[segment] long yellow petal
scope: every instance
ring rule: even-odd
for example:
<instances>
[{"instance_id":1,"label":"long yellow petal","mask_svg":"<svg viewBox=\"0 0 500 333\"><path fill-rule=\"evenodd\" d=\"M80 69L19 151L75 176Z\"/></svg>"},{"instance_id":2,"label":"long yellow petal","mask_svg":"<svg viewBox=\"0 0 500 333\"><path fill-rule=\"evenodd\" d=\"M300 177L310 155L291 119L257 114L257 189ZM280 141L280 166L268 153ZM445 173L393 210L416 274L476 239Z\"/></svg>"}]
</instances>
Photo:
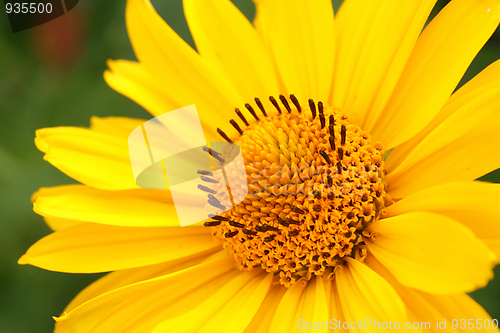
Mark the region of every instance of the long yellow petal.
<instances>
[{"instance_id":1,"label":"long yellow petal","mask_svg":"<svg viewBox=\"0 0 500 333\"><path fill-rule=\"evenodd\" d=\"M268 274L261 270L253 270L253 271L242 273L234 279L225 285L211 297L206 300L193 309L177 317L167 320L156 326L152 333L156 333L169 332L174 333L203 332L211 333L212 332L243 332L246 327L262 303L270 287L272 279L272 274Z\"/></svg>"},{"instance_id":2,"label":"long yellow petal","mask_svg":"<svg viewBox=\"0 0 500 333\"><path fill-rule=\"evenodd\" d=\"M118 191L111 191L101 190L82 185L65 185L49 188L42 188L33 195L34 211L39 215L121 226L153 227L166 226L180 226L179 222L170 192L163 190L137 189Z\"/></svg>"},{"instance_id":3,"label":"long yellow petal","mask_svg":"<svg viewBox=\"0 0 500 333\"><path fill-rule=\"evenodd\" d=\"M115 190L137 188L132 171L128 150L128 136L97 132L90 129L71 127L58 127L36 130L35 143L38 149L45 153L44 159L69 176L84 184L98 188L110 190ZM143 121L130 119L130 123L140 126Z\"/></svg>"},{"instance_id":4,"label":"long yellow petal","mask_svg":"<svg viewBox=\"0 0 500 333\"><path fill-rule=\"evenodd\" d=\"M166 275L127 285L100 295L84 303L67 313L56 319L56 333L70 332L85 333L127 333L150 332L159 323L167 318L180 315L207 299L242 273L234 269L234 259L227 257L213 260Z\"/></svg>"},{"instance_id":5,"label":"long yellow petal","mask_svg":"<svg viewBox=\"0 0 500 333\"><path fill-rule=\"evenodd\" d=\"M234 107L242 106L245 100L234 88L225 75L212 66L179 37L161 18L154 10L149 0L128 0L126 10L126 20L129 37L139 62L150 72L169 94L168 96L181 106L196 104L198 112L202 121L203 128L209 140L216 139L209 133L214 133L214 127L228 124L229 119L234 117ZM208 126L208 120L215 125Z\"/></svg>"},{"instance_id":6,"label":"long yellow petal","mask_svg":"<svg viewBox=\"0 0 500 333\"><path fill-rule=\"evenodd\" d=\"M299 318L303 319L307 322L316 323L320 324L314 324L313 327L315 332L329 332L329 314L330 310L328 306L327 296L325 288L325 283L323 279L316 277L309 281L307 286L302 296L301 302L303 302L302 311L296 314ZM294 324L298 327L297 323Z\"/></svg>"},{"instance_id":7,"label":"long yellow petal","mask_svg":"<svg viewBox=\"0 0 500 333\"><path fill-rule=\"evenodd\" d=\"M450 332L460 330L460 320L465 319L466 324L468 319L472 319L475 324L477 319L480 319L482 325L485 320L491 320L491 318L481 306L465 294L441 295L434 295L401 285L389 271L378 261L373 256L369 255L365 260L366 264L391 284L404 302L408 312L409 319L412 323L417 322L422 331L442 332L446 331ZM454 328L454 321L457 325Z\"/></svg>"},{"instance_id":8,"label":"long yellow petal","mask_svg":"<svg viewBox=\"0 0 500 333\"><path fill-rule=\"evenodd\" d=\"M449 217L461 223L474 232L474 234L493 250L500 259L500 212L498 209L498 199L500 196L500 184L493 184L474 181L475 182L462 182L450 183L426 189L415 193L403 199L388 207L388 213L387 217L395 216L416 211L424 211L436 213Z\"/></svg>"},{"instance_id":9,"label":"long yellow petal","mask_svg":"<svg viewBox=\"0 0 500 333\"><path fill-rule=\"evenodd\" d=\"M190 0L184 0L184 8L187 21L198 51L202 57L206 58L214 68L219 68L226 73L231 82L248 102L253 101L254 97L260 97L262 101L272 107L267 98L272 95L276 96L280 93L275 69L270 55L254 28L241 12L228 0L208 0L204 1Z\"/></svg>"},{"instance_id":10,"label":"long yellow petal","mask_svg":"<svg viewBox=\"0 0 500 333\"><path fill-rule=\"evenodd\" d=\"M150 265L193 255L202 252L212 252L221 247L214 241L209 229L202 227L142 228L136 227L121 227L90 223L84 223L55 232L43 238L29 248L27 252L19 260L19 264L28 264L49 270L73 273L89 273L102 272Z\"/></svg>"},{"instance_id":11,"label":"long yellow petal","mask_svg":"<svg viewBox=\"0 0 500 333\"><path fill-rule=\"evenodd\" d=\"M354 115L357 123L368 131L372 129L373 123L379 116L389 99L395 87L428 16L436 1L432 0L420 0L400 1L384 0L380 1L346 0L342 5L336 17L337 41L336 58L331 105Z\"/></svg>"},{"instance_id":12,"label":"long yellow petal","mask_svg":"<svg viewBox=\"0 0 500 333\"><path fill-rule=\"evenodd\" d=\"M137 62L122 60L115 61L109 60L107 62L109 69L104 72L104 79L111 88L133 100L150 112L153 116L157 116L163 114L167 111L173 110L183 106L176 103L176 102L156 79L144 66Z\"/></svg>"},{"instance_id":13,"label":"long yellow petal","mask_svg":"<svg viewBox=\"0 0 500 333\"><path fill-rule=\"evenodd\" d=\"M287 289L282 298L275 312L268 333L282 333L295 332L298 328L298 323L299 307L302 295L305 289L303 285L299 282L297 282Z\"/></svg>"},{"instance_id":14,"label":"long yellow petal","mask_svg":"<svg viewBox=\"0 0 500 333\"><path fill-rule=\"evenodd\" d=\"M370 225L366 230L374 234L371 238L366 238L366 244L369 250L397 279L403 285L431 293L446 294L471 291L484 286L493 276L492 269L497 256L466 227L447 217L427 212L413 212L377 221Z\"/></svg>"},{"instance_id":15,"label":"long yellow petal","mask_svg":"<svg viewBox=\"0 0 500 333\"><path fill-rule=\"evenodd\" d=\"M254 333L267 332L269 328L277 308L283 296L287 289L282 286L278 284L271 288L259 309L247 327L244 332L247 333Z\"/></svg>"},{"instance_id":16,"label":"long yellow petal","mask_svg":"<svg viewBox=\"0 0 500 333\"><path fill-rule=\"evenodd\" d=\"M455 92L448 100L446 104L440 111L436 117L423 129L416 135L409 140L393 149L386 160L384 167L389 173L402 163L407 156L437 127L448 118L455 113L460 111L463 107L481 96L486 92L500 86L500 59L486 68Z\"/></svg>"},{"instance_id":17,"label":"long yellow petal","mask_svg":"<svg viewBox=\"0 0 500 333\"><path fill-rule=\"evenodd\" d=\"M84 221L73 220L55 217L51 217L45 216L44 219L45 223L48 225L51 230L56 231L71 227L78 224L85 223Z\"/></svg>"},{"instance_id":18,"label":"long yellow petal","mask_svg":"<svg viewBox=\"0 0 500 333\"><path fill-rule=\"evenodd\" d=\"M332 80L335 52L335 40L333 10L330 0L303 1L299 0L255 0L257 13L260 22L258 27L265 28L260 32L271 50L288 93L296 95L303 104L308 99L327 101L330 95Z\"/></svg>"},{"instance_id":19,"label":"long yellow petal","mask_svg":"<svg viewBox=\"0 0 500 333\"><path fill-rule=\"evenodd\" d=\"M500 140L498 140L498 130L500 123L497 104L500 97L500 86L485 90L466 102L455 112L434 129L411 151L403 162L389 174L386 179L390 195L395 198L400 198L425 188L452 181L472 181L500 166Z\"/></svg>"},{"instance_id":20,"label":"long yellow petal","mask_svg":"<svg viewBox=\"0 0 500 333\"><path fill-rule=\"evenodd\" d=\"M372 136L374 140L381 141L386 149L390 149L406 141L416 134L430 122L444 105L470 64L473 59L495 30L500 21L500 2L496 0L473 1L467 0L453 0L443 9L425 29L419 38L416 45L394 92L379 120L373 127Z\"/></svg>"},{"instance_id":21,"label":"long yellow petal","mask_svg":"<svg viewBox=\"0 0 500 333\"><path fill-rule=\"evenodd\" d=\"M389 320L403 322L406 320L406 311L403 302L394 290L389 283L364 264L351 258L347 258L347 266L341 266L336 271L335 280L345 321L358 323L358 320L366 326L360 326L350 327L349 332L362 332L366 329L373 329L373 319L379 322L389 322ZM371 324L366 322L367 319L372 320Z\"/></svg>"}]
</instances>

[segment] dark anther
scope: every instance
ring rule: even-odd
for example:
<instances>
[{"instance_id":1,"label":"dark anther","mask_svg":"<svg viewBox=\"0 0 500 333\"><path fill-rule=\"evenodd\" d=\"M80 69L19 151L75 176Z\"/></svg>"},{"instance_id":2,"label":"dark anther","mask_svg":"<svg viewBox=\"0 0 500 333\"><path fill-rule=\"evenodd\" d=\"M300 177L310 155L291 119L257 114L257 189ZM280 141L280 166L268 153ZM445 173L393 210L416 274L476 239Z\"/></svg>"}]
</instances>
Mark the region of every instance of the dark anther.
<instances>
[{"instance_id":1,"label":"dark anther","mask_svg":"<svg viewBox=\"0 0 500 333\"><path fill-rule=\"evenodd\" d=\"M283 104L289 113L291 113L291 109L287 100L286 101L286 97L282 95L280 95L279 98L280 100Z\"/></svg>"},{"instance_id":2,"label":"dark anther","mask_svg":"<svg viewBox=\"0 0 500 333\"><path fill-rule=\"evenodd\" d=\"M292 102L295 106L297 109L300 114L302 110L300 104L297 99L295 95L291 94L290 97L290 98Z\"/></svg>"},{"instance_id":3,"label":"dark anther","mask_svg":"<svg viewBox=\"0 0 500 333\"><path fill-rule=\"evenodd\" d=\"M249 126L249 124L245 117L244 116L238 108L235 108L235 111L240 118L244 123L247 126Z\"/></svg>"},{"instance_id":4,"label":"dark anther","mask_svg":"<svg viewBox=\"0 0 500 333\"><path fill-rule=\"evenodd\" d=\"M257 225L256 228L255 226L256 231L260 232L264 232L268 230L267 229Z\"/></svg>"},{"instance_id":5,"label":"dark anther","mask_svg":"<svg viewBox=\"0 0 500 333\"><path fill-rule=\"evenodd\" d=\"M236 122L235 120L231 119L230 122L232 126L233 124L233 126L239 133L241 136L243 133L243 131L242 130Z\"/></svg>"},{"instance_id":6,"label":"dark anther","mask_svg":"<svg viewBox=\"0 0 500 333\"><path fill-rule=\"evenodd\" d=\"M213 174L211 172L203 170L198 170L197 173L203 175L209 176L213 176Z\"/></svg>"},{"instance_id":7,"label":"dark anther","mask_svg":"<svg viewBox=\"0 0 500 333\"><path fill-rule=\"evenodd\" d=\"M204 225L206 227L210 227L217 226L221 224L221 221L208 221L210 222L205 222Z\"/></svg>"},{"instance_id":8,"label":"dark anther","mask_svg":"<svg viewBox=\"0 0 500 333\"><path fill-rule=\"evenodd\" d=\"M201 190L212 194L216 194L216 191L207 187L203 185L199 184L198 187Z\"/></svg>"},{"instance_id":9,"label":"dark anther","mask_svg":"<svg viewBox=\"0 0 500 333\"><path fill-rule=\"evenodd\" d=\"M349 238L351 238L352 234L352 233L353 232L349 231L345 233L344 236L344 237Z\"/></svg>"},{"instance_id":10,"label":"dark anther","mask_svg":"<svg viewBox=\"0 0 500 333\"><path fill-rule=\"evenodd\" d=\"M210 213L209 217L215 220L224 221L229 221L231 220L227 217L220 216L211 214Z\"/></svg>"},{"instance_id":11,"label":"dark anther","mask_svg":"<svg viewBox=\"0 0 500 333\"><path fill-rule=\"evenodd\" d=\"M287 226L289 225L286 221L278 217L278 223L286 227Z\"/></svg>"},{"instance_id":12,"label":"dark anther","mask_svg":"<svg viewBox=\"0 0 500 333\"><path fill-rule=\"evenodd\" d=\"M221 204L219 200L215 198L212 194L208 194L208 199L209 197L208 203L213 206L217 208L219 208L224 210L227 208Z\"/></svg>"},{"instance_id":13,"label":"dark anther","mask_svg":"<svg viewBox=\"0 0 500 333\"><path fill-rule=\"evenodd\" d=\"M277 110L280 114L282 113L278 103L277 103L276 99L272 96L270 96L269 99L273 105Z\"/></svg>"},{"instance_id":14,"label":"dark anther","mask_svg":"<svg viewBox=\"0 0 500 333\"><path fill-rule=\"evenodd\" d=\"M316 199L320 199L321 197L320 193L319 191L315 189L313 192L313 194Z\"/></svg>"},{"instance_id":15,"label":"dark anther","mask_svg":"<svg viewBox=\"0 0 500 333\"><path fill-rule=\"evenodd\" d=\"M313 210L316 212L320 212L321 210L321 206L317 205L315 205L314 207L313 205Z\"/></svg>"},{"instance_id":16,"label":"dark anther","mask_svg":"<svg viewBox=\"0 0 500 333\"><path fill-rule=\"evenodd\" d=\"M335 124L335 120L333 115L330 115L329 118L329 126L331 126L333 128Z\"/></svg>"},{"instance_id":17,"label":"dark anther","mask_svg":"<svg viewBox=\"0 0 500 333\"><path fill-rule=\"evenodd\" d=\"M294 220L290 218L286 218L285 221L286 223L291 224L299 224L302 222L295 220Z\"/></svg>"},{"instance_id":18,"label":"dark anther","mask_svg":"<svg viewBox=\"0 0 500 333\"><path fill-rule=\"evenodd\" d=\"M352 219L354 217L354 213L350 212L349 212L346 217L349 219Z\"/></svg>"},{"instance_id":19,"label":"dark anther","mask_svg":"<svg viewBox=\"0 0 500 333\"><path fill-rule=\"evenodd\" d=\"M314 255L312 258L312 260L317 262L319 258L319 255Z\"/></svg>"},{"instance_id":20,"label":"dark anther","mask_svg":"<svg viewBox=\"0 0 500 333\"><path fill-rule=\"evenodd\" d=\"M262 103L259 98L255 98L255 101L261 111L266 118L267 116L267 114Z\"/></svg>"},{"instance_id":21,"label":"dark anther","mask_svg":"<svg viewBox=\"0 0 500 333\"><path fill-rule=\"evenodd\" d=\"M262 227L263 228L267 231L279 231L279 229L269 225L265 224L263 224Z\"/></svg>"},{"instance_id":22,"label":"dark anther","mask_svg":"<svg viewBox=\"0 0 500 333\"><path fill-rule=\"evenodd\" d=\"M217 131L227 142L232 143L233 141L227 136L225 132L224 132L219 128L217 128ZM242 134L242 132L239 133ZM233 121L234 123L234 120Z\"/></svg>"},{"instance_id":23,"label":"dark anther","mask_svg":"<svg viewBox=\"0 0 500 333\"><path fill-rule=\"evenodd\" d=\"M335 147L336 149L335 144L334 137L330 136L329 135L329 140L330 146L332 151L335 151Z\"/></svg>"},{"instance_id":24,"label":"dark anther","mask_svg":"<svg viewBox=\"0 0 500 333\"><path fill-rule=\"evenodd\" d=\"M331 137L335 138L334 126L330 124L329 127L329 133Z\"/></svg>"},{"instance_id":25,"label":"dark anther","mask_svg":"<svg viewBox=\"0 0 500 333\"><path fill-rule=\"evenodd\" d=\"M244 228L245 226L244 224L233 221L229 221L229 224L234 227L239 228Z\"/></svg>"},{"instance_id":26,"label":"dark anther","mask_svg":"<svg viewBox=\"0 0 500 333\"><path fill-rule=\"evenodd\" d=\"M318 103L319 116L322 130L324 128L326 124L326 120L325 120L323 104L320 100Z\"/></svg>"},{"instance_id":27,"label":"dark anther","mask_svg":"<svg viewBox=\"0 0 500 333\"><path fill-rule=\"evenodd\" d=\"M340 161L338 161L336 165L337 167L337 173L340 174L342 173L342 165Z\"/></svg>"},{"instance_id":28,"label":"dark anther","mask_svg":"<svg viewBox=\"0 0 500 333\"><path fill-rule=\"evenodd\" d=\"M271 242L273 239L274 241L274 239L276 235L272 235L264 238L264 242Z\"/></svg>"},{"instance_id":29,"label":"dark anther","mask_svg":"<svg viewBox=\"0 0 500 333\"><path fill-rule=\"evenodd\" d=\"M212 178L206 177L207 176L203 176L199 178L202 178L200 179L206 182L213 183L218 183L218 181Z\"/></svg>"},{"instance_id":30,"label":"dark anther","mask_svg":"<svg viewBox=\"0 0 500 333\"><path fill-rule=\"evenodd\" d=\"M291 230L288 234L289 237L292 237L298 235L300 231L296 230L292 231Z\"/></svg>"},{"instance_id":31,"label":"dark anther","mask_svg":"<svg viewBox=\"0 0 500 333\"><path fill-rule=\"evenodd\" d=\"M297 213L300 214L304 214L305 212L305 211L301 209L294 205L292 205L291 208L292 211Z\"/></svg>"},{"instance_id":32,"label":"dark anther","mask_svg":"<svg viewBox=\"0 0 500 333\"><path fill-rule=\"evenodd\" d=\"M323 150L319 150L320 155L323 157L328 164L331 164L331 161L328 155Z\"/></svg>"},{"instance_id":33,"label":"dark anther","mask_svg":"<svg viewBox=\"0 0 500 333\"><path fill-rule=\"evenodd\" d=\"M333 180L331 176L329 174L327 177L327 182L329 187L331 187L333 184Z\"/></svg>"},{"instance_id":34,"label":"dark anther","mask_svg":"<svg viewBox=\"0 0 500 333\"><path fill-rule=\"evenodd\" d=\"M205 146L204 148L203 146L203 150L207 152L213 157L218 160L222 163L226 162L220 157L220 154L210 148L209 148Z\"/></svg>"},{"instance_id":35,"label":"dark anther","mask_svg":"<svg viewBox=\"0 0 500 333\"><path fill-rule=\"evenodd\" d=\"M260 120L253 108L250 104L246 103L245 106L248 110L254 117L258 122Z\"/></svg>"},{"instance_id":36,"label":"dark anther","mask_svg":"<svg viewBox=\"0 0 500 333\"><path fill-rule=\"evenodd\" d=\"M238 231L234 231L232 232L228 232L224 234L225 238L231 238L237 235L238 233Z\"/></svg>"},{"instance_id":37,"label":"dark anther","mask_svg":"<svg viewBox=\"0 0 500 333\"><path fill-rule=\"evenodd\" d=\"M327 195L327 197L329 200L333 200L334 198L334 193L333 192L329 192Z\"/></svg>"},{"instance_id":38,"label":"dark anther","mask_svg":"<svg viewBox=\"0 0 500 333\"><path fill-rule=\"evenodd\" d=\"M242 232L247 235L257 235L257 232L251 230L243 229Z\"/></svg>"},{"instance_id":39,"label":"dark anther","mask_svg":"<svg viewBox=\"0 0 500 333\"><path fill-rule=\"evenodd\" d=\"M317 271L321 270L322 266L319 264L313 266L313 270Z\"/></svg>"},{"instance_id":40,"label":"dark anther","mask_svg":"<svg viewBox=\"0 0 500 333\"><path fill-rule=\"evenodd\" d=\"M310 99L308 100L310 109L312 114L312 119L314 120L316 116L316 105L313 100L314 99Z\"/></svg>"},{"instance_id":41,"label":"dark anther","mask_svg":"<svg viewBox=\"0 0 500 333\"><path fill-rule=\"evenodd\" d=\"M345 125L342 125L341 128L341 145L345 145L346 141L346 129Z\"/></svg>"},{"instance_id":42,"label":"dark anther","mask_svg":"<svg viewBox=\"0 0 500 333\"><path fill-rule=\"evenodd\" d=\"M331 256L330 253L326 252L325 251L322 255L323 258L326 259L330 257Z\"/></svg>"},{"instance_id":43,"label":"dark anther","mask_svg":"<svg viewBox=\"0 0 500 333\"><path fill-rule=\"evenodd\" d=\"M344 153L343 149L339 147L338 150L339 160L342 160L344 155Z\"/></svg>"}]
</instances>

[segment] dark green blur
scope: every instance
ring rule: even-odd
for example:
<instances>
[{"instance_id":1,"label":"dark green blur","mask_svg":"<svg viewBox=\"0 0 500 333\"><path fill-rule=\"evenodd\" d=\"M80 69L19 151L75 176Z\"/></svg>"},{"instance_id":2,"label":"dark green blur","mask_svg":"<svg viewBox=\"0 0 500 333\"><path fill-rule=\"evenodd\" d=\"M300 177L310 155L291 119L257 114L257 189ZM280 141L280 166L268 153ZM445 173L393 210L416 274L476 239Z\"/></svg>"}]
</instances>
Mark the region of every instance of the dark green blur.
<instances>
[{"instance_id":1,"label":"dark green blur","mask_svg":"<svg viewBox=\"0 0 500 333\"><path fill-rule=\"evenodd\" d=\"M75 182L43 160L43 154L36 149L33 142L36 128L63 126L88 126L90 116L126 116L144 118L150 118L147 112L130 100L114 91L105 84L102 74L106 67L106 59L135 59L125 28L125 0L80 0L79 4L66 15L45 25L13 34L10 29L6 13L0 13L0 333L52 333L54 322L51 317L60 314L68 302L84 287L102 275L82 275L51 272L34 267L17 265L17 260L29 246L51 232L40 217L33 212L29 196L39 188ZM181 0L151 0L158 11L180 35L193 45L182 11ZM489 312L494 318L500 318L500 278L496 278L484 289L472 294ZM466 81L500 56L500 35L498 31L481 52L466 75ZM256 11L250 0L234 0L235 4L251 19ZM500 182L500 171L483 178L489 181ZM337 9L341 1L333 0ZM439 1L439 7L443 5L446 1Z\"/></svg>"}]
</instances>

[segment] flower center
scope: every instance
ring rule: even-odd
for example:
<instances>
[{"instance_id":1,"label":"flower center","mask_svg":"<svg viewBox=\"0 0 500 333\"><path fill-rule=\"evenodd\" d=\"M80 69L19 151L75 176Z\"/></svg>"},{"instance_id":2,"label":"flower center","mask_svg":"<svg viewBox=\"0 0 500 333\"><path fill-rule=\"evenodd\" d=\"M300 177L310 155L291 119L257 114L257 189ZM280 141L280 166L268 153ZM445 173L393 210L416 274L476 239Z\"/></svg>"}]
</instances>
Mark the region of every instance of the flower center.
<instances>
[{"instance_id":1,"label":"flower center","mask_svg":"<svg viewBox=\"0 0 500 333\"><path fill-rule=\"evenodd\" d=\"M390 200L385 191L382 150L381 146L371 142L369 136L340 111L309 100L307 107L302 106L292 94L290 104L284 96L280 96L283 111L274 98L270 98L279 113L275 116L268 116L258 98L256 102L265 117L259 117L248 103L246 107L257 121L250 125L240 111L235 110L246 126L243 130L234 120L230 121L241 135L230 139L219 129L220 135L240 146L245 165L248 193L244 200L234 208L213 217L214 221L204 223L212 227L215 238L223 242L224 246L236 260L241 270L250 270L258 267L280 275L280 283L288 287L299 279L308 280L314 275L329 274L347 255L362 261L366 255L362 234L363 230L377 218ZM224 198L212 198L212 206L223 205ZM213 186L226 186L209 183Z\"/></svg>"}]
</instances>

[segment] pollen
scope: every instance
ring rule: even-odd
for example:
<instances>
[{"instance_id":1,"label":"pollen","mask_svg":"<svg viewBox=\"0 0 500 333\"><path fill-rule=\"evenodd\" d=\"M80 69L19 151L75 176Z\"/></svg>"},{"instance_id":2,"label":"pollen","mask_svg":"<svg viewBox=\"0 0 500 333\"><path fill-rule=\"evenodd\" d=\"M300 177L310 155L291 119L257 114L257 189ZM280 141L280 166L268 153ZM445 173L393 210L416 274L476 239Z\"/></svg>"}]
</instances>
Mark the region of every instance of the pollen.
<instances>
[{"instance_id":1,"label":"pollen","mask_svg":"<svg viewBox=\"0 0 500 333\"><path fill-rule=\"evenodd\" d=\"M256 121L249 122L241 111L235 110L242 123L231 122L238 134L230 137L220 130L221 137L240 146L245 165L248 193L242 202L235 207L220 214L214 213L204 225L212 228L214 236L235 259L239 268L244 271L260 268L277 275L281 284L287 287L298 281L306 281L315 276L329 274L348 257L362 261L367 256L362 234L364 229L379 218L383 209L392 202L386 191L382 145L371 142L370 136L339 110L310 100L302 106L292 94L289 101L285 96L279 96L280 105L277 99L271 97L270 101L279 112L269 116L259 99L254 99L262 117L249 103L244 106ZM229 198L217 195L217 186L225 186L223 182L213 181L207 179L202 186L208 194L208 203L216 210L231 205ZM215 155L223 159L224 151Z\"/></svg>"}]
</instances>

